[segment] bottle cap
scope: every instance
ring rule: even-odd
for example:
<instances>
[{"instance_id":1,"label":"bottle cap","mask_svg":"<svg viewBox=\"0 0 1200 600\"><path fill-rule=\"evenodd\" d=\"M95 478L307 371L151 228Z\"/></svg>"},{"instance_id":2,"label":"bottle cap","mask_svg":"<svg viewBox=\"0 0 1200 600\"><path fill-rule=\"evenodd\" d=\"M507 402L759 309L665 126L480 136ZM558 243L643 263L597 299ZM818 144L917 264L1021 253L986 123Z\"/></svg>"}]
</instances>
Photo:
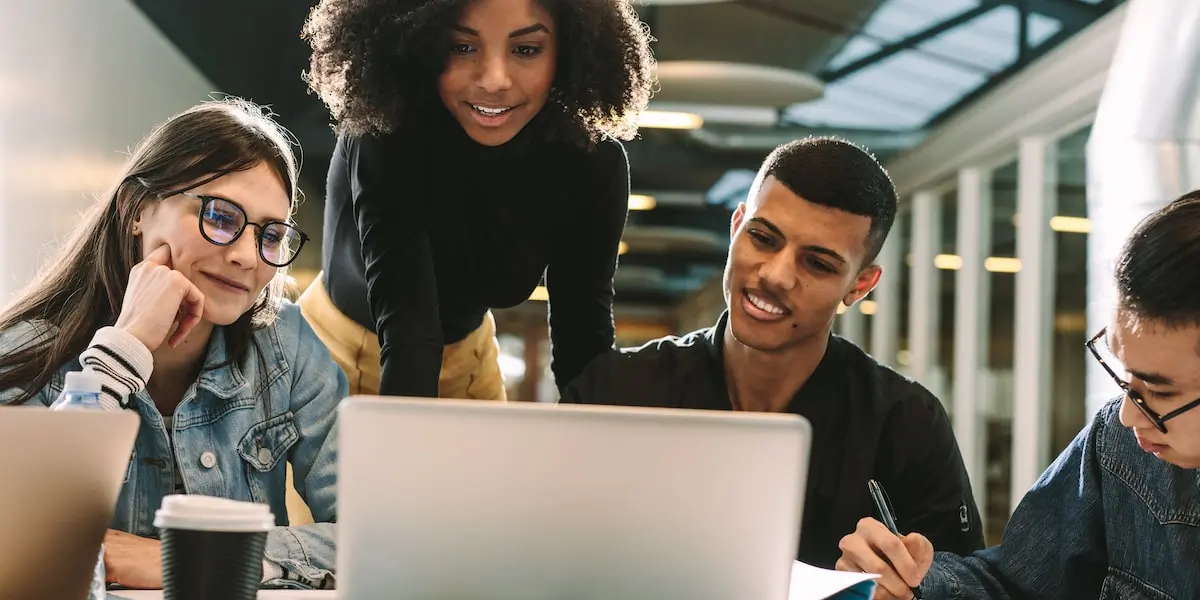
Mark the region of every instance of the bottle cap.
<instances>
[{"instance_id":1,"label":"bottle cap","mask_svg":"<svg viewBox=\"0 0 1200 600\"><path fill-rule=\"evenodd\" d=\"M102 379L97 374L80 371L75 372L68 372L65 376L63 392L101 393Z\"/></svg>"}]
</instances>

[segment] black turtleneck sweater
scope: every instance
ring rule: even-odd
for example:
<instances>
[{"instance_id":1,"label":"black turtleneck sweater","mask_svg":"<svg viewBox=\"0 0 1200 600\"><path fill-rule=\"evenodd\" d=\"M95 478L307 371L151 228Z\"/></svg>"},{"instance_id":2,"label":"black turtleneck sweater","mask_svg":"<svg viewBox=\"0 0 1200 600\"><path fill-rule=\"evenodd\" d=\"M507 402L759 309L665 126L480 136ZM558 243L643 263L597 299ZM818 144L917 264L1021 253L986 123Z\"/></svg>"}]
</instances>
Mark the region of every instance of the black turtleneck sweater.
<instances>
[{"instance_id":1,"label":"black turtleneck sweater","mask_svg":"<svg viewBox=\"0 0 1200 600\"><path fill-rule=\"evenodd\" d=\"M612 348L614 337L612 310L614 273L628 205L629 167L623 147L613 139L589 151L566 143L542 140L532 123L506 145L488 148L472 141L443 108L418 129L400 130L385 136L339 137L328 173L322 259L324 281L333 302L345 315L377 334L382 348L380 394L437 397L443 346L461 340L480 326L486 310L514 306L526 300L544 275L549 292L553 371L559 388L564 388L593 357Z\"/></svg>"}]
</instances>

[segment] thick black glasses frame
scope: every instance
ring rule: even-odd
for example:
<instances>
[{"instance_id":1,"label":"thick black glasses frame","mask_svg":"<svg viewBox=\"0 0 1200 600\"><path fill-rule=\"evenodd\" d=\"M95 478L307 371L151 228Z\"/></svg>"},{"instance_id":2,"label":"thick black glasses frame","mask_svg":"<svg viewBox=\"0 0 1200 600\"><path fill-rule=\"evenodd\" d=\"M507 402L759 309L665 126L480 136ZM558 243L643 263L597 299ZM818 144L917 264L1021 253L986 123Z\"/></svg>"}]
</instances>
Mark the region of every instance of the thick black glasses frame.
<instances>
[{"instance_id":1,"label":"thick black glasses frame","mask_svg":"<svg viewBox=\"0 0 1200 600\"><path fill-rule=\"evenodd\" d=\"M1200 398L1189 403L1164 415L1160 415L1148 406L1143 396L1135 390L1125 381L1119 377L1103 358L1095 346L1097 342L1104 338L1106 334L1106 328L1101 330L1087 342L1086 346L1100 366L1105 370L1128 398L1152 423L1161 433L1167 433L1165 422L1186 412L1200 406Z\"/></svg>"},{"instance_id":2,"label":"thick black glasses frame","mask_svg":"<svg viewBox=\"0 0 1200 600\"><path fill-rule=\"evenodd\" d=\"M253 225L257 228L256 243L260 258L269 265L279 268L285 267L293 262L298 256L305 243L310 239L308 235L297 227L284 221L270 220L264 223L259 223L250 221L243 208L236 203L227 199L191 193L186 191L178 193L184 196L201 200L201 208L198 214L198 226L203 237L212 244L219 246L229 246L236 242L244 232L247 226ZM242 215L242 226L229 241L222 243L211 238L205 230L204 214L210 203L216 201L222 201L236 208ZM297 232L300 240L295 249L290 259L282 263L274 262L267 258L263 246L263 235L267 227L276 223L286 226Z\"/></svg>"}]
</instances>

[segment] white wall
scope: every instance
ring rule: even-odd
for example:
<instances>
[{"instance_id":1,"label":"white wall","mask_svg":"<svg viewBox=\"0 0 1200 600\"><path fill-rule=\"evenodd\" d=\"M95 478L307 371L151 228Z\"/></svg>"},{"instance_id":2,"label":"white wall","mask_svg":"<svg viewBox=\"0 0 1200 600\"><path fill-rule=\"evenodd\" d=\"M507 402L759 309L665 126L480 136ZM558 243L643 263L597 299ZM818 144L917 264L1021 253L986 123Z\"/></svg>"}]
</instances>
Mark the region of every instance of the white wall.
<instances>
[{"instance_id":1,"label":"white wall","mask_svg":"<svg viewBox=\"0 0 1200 600\"><path fill-rule=\"evenodd\" d=\"M52 243L76 225L79 213L114 181L129 149L155 124L208 97L216 90L129 0L0 0L0 306L34 276Z\"/></svg>"}]
</instances>

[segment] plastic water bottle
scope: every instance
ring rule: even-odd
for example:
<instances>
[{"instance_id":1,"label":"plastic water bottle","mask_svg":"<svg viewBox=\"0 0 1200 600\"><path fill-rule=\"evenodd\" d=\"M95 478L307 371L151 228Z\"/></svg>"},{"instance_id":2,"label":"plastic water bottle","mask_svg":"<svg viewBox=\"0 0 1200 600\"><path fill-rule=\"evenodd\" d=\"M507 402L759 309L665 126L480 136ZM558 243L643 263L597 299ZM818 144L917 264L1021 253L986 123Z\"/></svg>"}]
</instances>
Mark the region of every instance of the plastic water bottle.
<instances>
[{"instance_id":1,"label":"plastic water bottle","mask_svg":"<svg viewBox=\"0 0 1200 600\"><path fill-rule=\"evenodd\" d=\"M99 396L102 383L100 378L94 374L83 372L70 372L66 374L63 390L57 399L51 404L50 409L55 411L72 410L104 410L100 402ZM106 600L106 576L104 564L104 549L102 544L89 591L88 600Z\"/></svg>"},{"instance_id":2,"label":"plastic water bottle","mask_svg":"<svg viewBox=\"0 0 1200 600\"><path fill-rule=\"evenodd\" d=\"M60 395L50 406L51 410L62 410L85 409L103 410L99 397L101 390L102 381L97 375L85 372L68 372L65 377L64 387Z\"/></svg>"}]
</instances>

